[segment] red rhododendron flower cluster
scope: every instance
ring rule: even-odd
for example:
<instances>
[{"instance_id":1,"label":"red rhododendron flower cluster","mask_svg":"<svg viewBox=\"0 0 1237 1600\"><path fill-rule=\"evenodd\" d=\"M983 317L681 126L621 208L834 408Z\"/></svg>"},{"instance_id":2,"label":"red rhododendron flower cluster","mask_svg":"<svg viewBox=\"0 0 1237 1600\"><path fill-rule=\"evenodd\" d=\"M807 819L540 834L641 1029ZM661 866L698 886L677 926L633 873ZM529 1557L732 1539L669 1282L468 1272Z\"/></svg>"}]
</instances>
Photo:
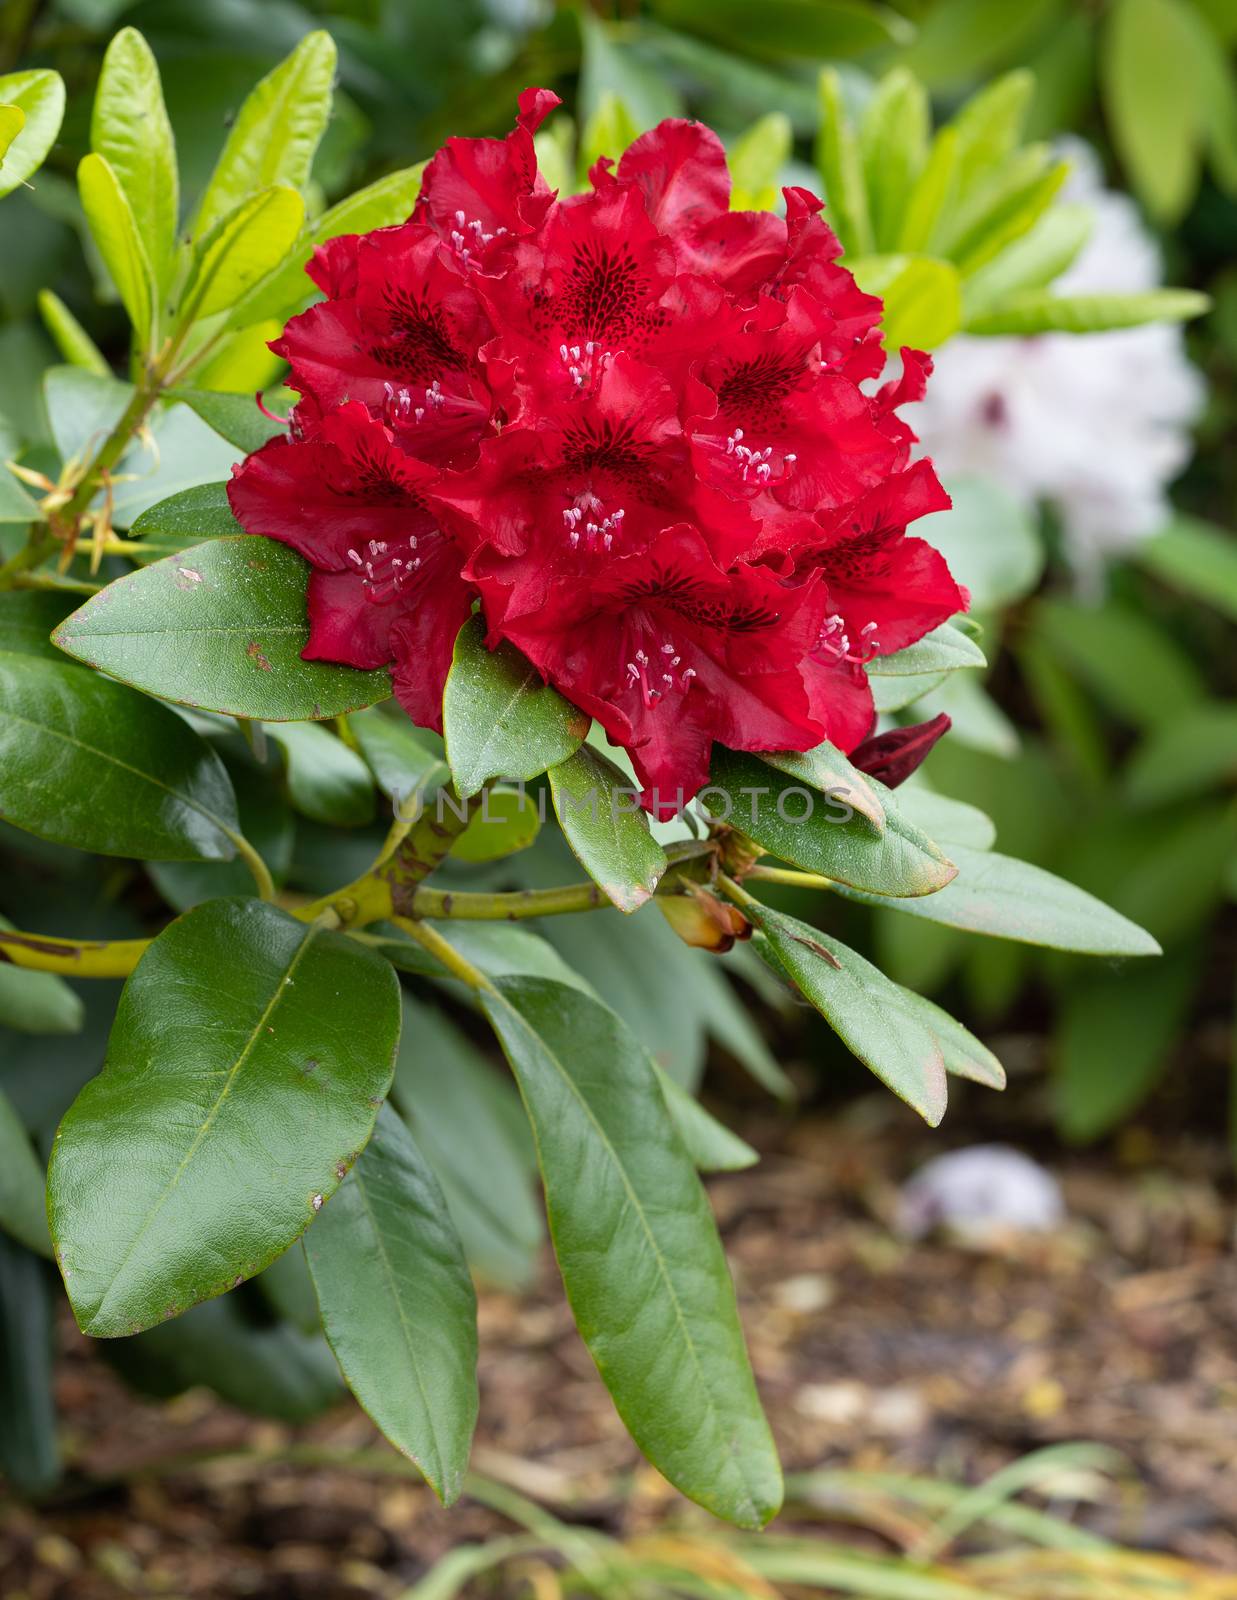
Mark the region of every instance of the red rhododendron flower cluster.
<instances>
[{"instance_id":1,"label":"red rhododendron flower cluster","mask_svg":"<svg viewBox=\"0 0 1237 1600\"><path fill-rule=\"evenodd\" d=\"M869 737L875 717L864 662L908 645L968 603L937 550L905 532L911 520L950 504L929 462L909 462L914 436L896 409L922 396L930 360L904 349L899 379L881 388L880 300L859 290L811 193L786 189L786 214L732 212L723 146L707 127L668 120L636 141L617 164L598 162L589 192L559 201L538 174L532 134L558 98L529 89L507 139L453 139L430 160L409 222L321 247L308 270L326 298L291 321L275 345L300 396L289 429L236 470L230 502L246 530L288 542L311 561L308 657L370 668L391 664L396 695L418 724L440 728L442 691L458 629L479 601L491 646L506 639L629 752L651 804L667 811L707 781L712 742L743 750L804 750L826 739L847 752Z\"/></svg>"}]
</instances>

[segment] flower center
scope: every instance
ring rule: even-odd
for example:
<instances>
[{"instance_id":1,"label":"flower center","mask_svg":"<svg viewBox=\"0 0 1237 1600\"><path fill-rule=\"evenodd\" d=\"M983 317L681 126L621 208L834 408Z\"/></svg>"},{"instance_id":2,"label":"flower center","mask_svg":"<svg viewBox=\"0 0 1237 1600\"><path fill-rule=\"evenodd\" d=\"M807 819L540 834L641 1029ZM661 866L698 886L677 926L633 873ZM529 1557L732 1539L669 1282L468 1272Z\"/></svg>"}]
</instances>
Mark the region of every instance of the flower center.
<instances>
[{"instance_id":1,"label":"flower center","mask_svg":"<svg viewBox=\"0 0 1237 1600\"><path fill-rule=\"evenodd\" d=\"M415 406L414 390L401 386L397 387L388 382L384 384L383 420L389 427L396 428L421 423L427 413L441 411L448 399L442 392L439 378L432 383L424 389L424 404Z\"/></svg>"},{"instance_id":2,"label":"flower center","mask_svg":"<svg viewBox=\"0 0 1237 1600\"><path fill-rule=\"evenodd\" d=\"M826 617L817 638L814 654L824 653L838 660L843 660L855 664L865 664L879 651L879 645L876 636L877 624L873 620L866 623L861 630L858 642L858 652L853 652L843 617L835 613Z\"/></svg>"},{"instance_id":3,"label":"flower center","mask_svg":"<svg viewBox=\"0 0 1237 1600\"><path fill-rule=\"evenodd\" d=\"M771 463L772 447L753 448L743 443L745 435L742 427L736 427L726 440L726 453L733 458L740 467L743 481L748 482L750 477L763 487L770 483L774 469ZM797 461L797 454L788 451L782 456L783 469L779 482L790 476Z\"/></svg>"},{"instance_id":4,"label":"flower center","mask_svg":"<svg viewBox=\"0 0 1237 1600\"><path fill-rule=\"evenodd\" d=\"M676 692L686 693L697 674L694 668L689 667L680 671L681 657L673 643L666 642L655 648L652 656L642 648L636 650L634 660L626 663L628 687L639 686L644 704L650 710L669 694Z\"/></svg>"},{"instance_id":5,"label":"flower center","mask_svg":"<svg viewBox=\"0 0 1237 1600\"><path fill-rule=\"evenodd\" d=\"M384 603L395 599L401 588L421 564L421 558L413 554L417 545L416 535L408 535L402 539L394 541L371 540L365 545L363 553L353 548L347 549L346 556L360 575L368 600L377 603Z\"/></svg>"},{"instance_id":6,"label":"flower center","mask_svg":"<svg viewBox=\"0 0 1237 1600\"><path fill-rule=\"evenodd\" d=\"M463 263L468 265L473 254L483 250L496 238L506 235L509 229L501 226L492 232L487 232L479 219L469 219L463 209L458 209L455 214L456 227L451 231L451 241Z\"/></svg>"},{"instance_id":7,"label":"flower center","mask_svg":"<svg viewBox=\"0 0 1237 1600\"><path fill-rule=\"evenodd\" d=\"M571 378L577 394L593 385L614 359L614 353L603 349L597 341L589 340L582 344L559 344L559 355Z\"/></svg>"},{"instance_id":8,"label":"flower center","mask_svg":"<svg viewBox=\"0 0 1237 1600\"><path fill-rule=\"evenodd\" d=\"M572 548L578 548L582 541L587 549L593 549L599 544L606 552L611 549L615 535L621 533L626 511L620 507L608 513L602 500L589 489L576 496L572 506L563 511L564 530Z\"/></svg>"}]
</instances>

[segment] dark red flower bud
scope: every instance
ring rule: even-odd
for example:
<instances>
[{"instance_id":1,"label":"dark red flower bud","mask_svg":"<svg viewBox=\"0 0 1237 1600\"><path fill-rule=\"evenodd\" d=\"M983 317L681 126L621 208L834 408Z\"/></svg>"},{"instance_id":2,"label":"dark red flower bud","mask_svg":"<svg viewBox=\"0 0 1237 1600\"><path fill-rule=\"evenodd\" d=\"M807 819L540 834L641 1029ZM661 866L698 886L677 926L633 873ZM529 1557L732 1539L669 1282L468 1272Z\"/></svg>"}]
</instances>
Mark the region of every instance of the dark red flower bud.
<instances>
[{"instance_id":1,"label":"dark red flower bud","mask_svg":"<svg viewBox=\"0 0 1237 1600\"><path fill-rule=\"evenodd\" d=\"M850 759L855 767L880 781L890 788L896 788L916 771L935 744L951 727L951 718L942 712L928 722L896 729L865 741L851 752Z\"/></svg>"}]
</instances>

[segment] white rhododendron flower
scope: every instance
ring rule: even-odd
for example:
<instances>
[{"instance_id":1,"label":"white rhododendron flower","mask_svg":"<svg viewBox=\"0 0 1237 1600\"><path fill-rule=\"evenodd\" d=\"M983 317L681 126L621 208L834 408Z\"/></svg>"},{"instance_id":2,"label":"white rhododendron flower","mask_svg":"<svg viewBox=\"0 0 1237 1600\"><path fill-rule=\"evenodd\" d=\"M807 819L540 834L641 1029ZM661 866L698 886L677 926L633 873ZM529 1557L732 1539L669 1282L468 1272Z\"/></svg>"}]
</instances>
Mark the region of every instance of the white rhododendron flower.
<instances>
[{"instance_id":1,"label":"white rhododendron flower","mask_svg":"<svg viewBox=\"0 0 1237 1600\"><path fill-rule=\"evenodd\" d=\"M914 425L943 477L979 473L995 478L1026 502L1049 502L1061 521L1068 556L1083 586L1096 588L1105 559L1154 533L1168 514L1167 487L1191 457L1190 427L1201 411L1205 392L1201 377L1185 356L1182 330L1173 324L1085 335L1055 334L1030 337L957 337L937 353L935 374ZM1070 140L1064 151L1073 167L1062 198L1088 206L1094 216L1093 232L1073 266L1052 285L1059 294L1139 292L1160 286L1163 271L1158 248L1129 196L1103 188L1098 161L1089 146Z\"/></svg>"}]
</instances>

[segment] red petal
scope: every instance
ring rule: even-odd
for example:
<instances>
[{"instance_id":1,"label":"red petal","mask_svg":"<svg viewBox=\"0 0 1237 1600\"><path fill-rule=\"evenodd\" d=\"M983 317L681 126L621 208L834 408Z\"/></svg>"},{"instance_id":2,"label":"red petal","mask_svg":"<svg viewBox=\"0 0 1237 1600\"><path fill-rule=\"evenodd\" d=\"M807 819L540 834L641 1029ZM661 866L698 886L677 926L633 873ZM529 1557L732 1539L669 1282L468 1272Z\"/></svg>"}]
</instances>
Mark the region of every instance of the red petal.
<instances>
[{"instance_id":1,"label":"red petal","mask_svg":"<svg viewBox=\"0 0 1237 1600\"><path fill-rule=\"evenodd\" d=\"M659 230L676 235L729 210L731 182L723 145L716 134L702 124L682 119L667 119L635 140L622 155L617 172L619 183L634 182L644 195L649 216Z\"/></svg>"}]
</instances>

